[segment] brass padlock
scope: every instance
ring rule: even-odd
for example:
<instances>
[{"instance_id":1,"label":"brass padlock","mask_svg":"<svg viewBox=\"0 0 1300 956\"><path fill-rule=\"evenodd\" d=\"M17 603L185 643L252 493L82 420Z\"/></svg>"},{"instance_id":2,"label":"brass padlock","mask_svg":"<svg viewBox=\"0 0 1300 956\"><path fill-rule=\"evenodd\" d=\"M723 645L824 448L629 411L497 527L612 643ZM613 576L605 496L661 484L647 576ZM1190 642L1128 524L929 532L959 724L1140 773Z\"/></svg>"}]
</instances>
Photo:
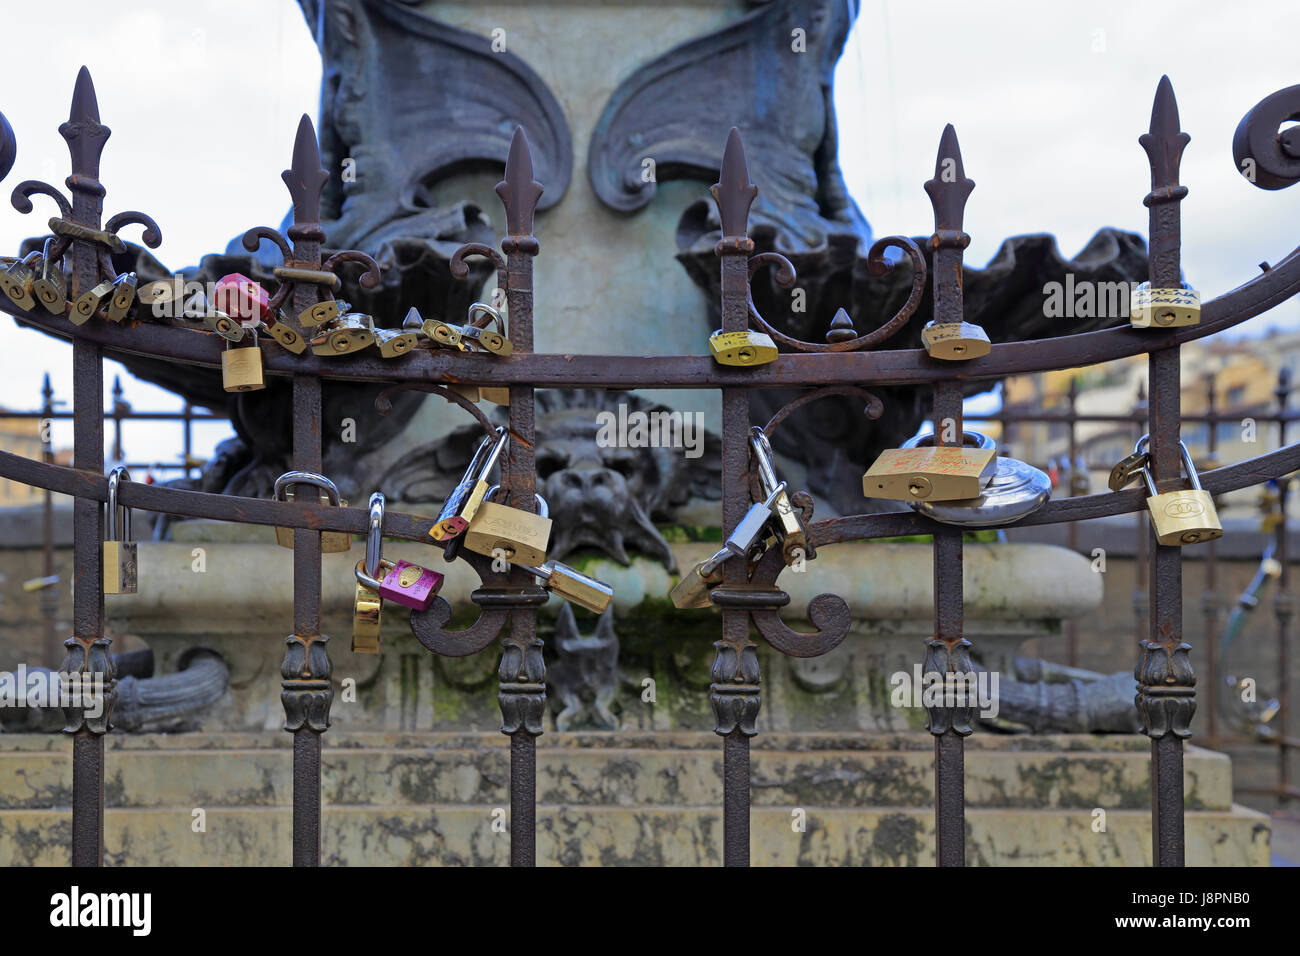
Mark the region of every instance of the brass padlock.
<instances>
[{"instance_id":1,"label":"brass padlock","mask_svg":"<svg viewBox=\"0 0 1300 956\"><path fill-rule=\"evenodd\" d=\"M298 317L298 323L303 329L314 328L334 321L347 312L351 307L349 303L338 300L329 299L315 304L301 311Z\"/></svg>"},{"instance_id":2,"label":"brass padlock","mask_svg":"<svg viewBox=\"0 0 1300 956\"><path fill-rule=\"evenodd\" d=\"M429 343L436 347L455 350L460 350L462 338L461 332L453 326L435 319L424 320L416 308L412 306L403 321L403 328L410 330L416 329L420 330Z\"/></svg>"},{"instance_id":3,"label":"brass padlock","mask_svg":"<svg viewBox=\"0 0 1300 956\"><path fill-rule=\"evenodd\" d=\"M184 310L184 281L182 276L177 275L170 279L152 281L139 286L136 291L137 299L141 304L148 307L152 315L157 318L175 318Z\"/></svg>"},{"instance_id":4,"label":"brass padlock","mask_svg":"<svg viewBox=\"0 0 1300 956\"><path fill-rule=\"evenodd\" d=\"M222 354L222 367L223 389L228 392L241 392L264 389L265 385L261 350L257 343L257 331L255 326L252 331L253 344L249 346L233 348L230 341L226 341L226 347Z\"/></svg>"},{"instance_id":5,"label":"brass padlock","mask_svg":"<svg viewBox=\"0 0 1300 956\"><path fill-rule=\"evenodd\" d=\"M781 482L769 492L767 498L762 503L753 503L728 536L722 548L709 558L698 564L670 590L669 596L677 608L704 608L710 606L709 591L723 580L722 563L737 557L750 557L754 551L762 551L764 531L773 515L777 501L786 494L786 484Z\"/></svg>"},{"instance_id":6,"label":"brass padlock","mask_svg":"<svg viewBox=\"0 0 1300 956\"><path fill-rule=\"evenodd\" d=\"M864 497L908 501L944 501L977 498L996 474L996 449L987 437L975 432L965 432L964 443L976 443L978 447L952 446L918 446L883 450L863 478Z\"/></svg>"},{"instance_id":7,"label":"brass padlock","mask_svg":"<svg viewBox=\"0 0 1300 956\"><path fill-rule=\"evenodd\" d=\"M355 566L354 573L356 584L354 599L353 628L351 648L354 653L377 654L380 650L380 636L383 599L380 594L380 577L384 570L382 566L382 535L384 515L384 500L382 494L376 493L370 497L366 555Z\"/></svg>"},{"instance_id":8,"label":"brass padlock","mask_svg":"<svg viewBox=\"0 0 1300 956\"><path fill-rule=\"evenodd\" d=\"M385 358L394 358L406 354L415 348L421 335L413 331L401 331L393 329L376 329L374 334L381 356Z\"/></svg>"},{"instance_id":9,"label":"brass padlock","mask_svg":"<svg viewBox=\"0 0 1300 956\"><path fill-rule=\"evenodd\" d=\"M32 291L35 297L45 309L54 314L61 314L67 309L66 288L66 281L62 266L61 257L55 257L51 254L56 241L52 238L46 240L43 251L40 275L33 280Z\"/></svg>"},{"instance_id":10,"label":"brass padlock","mask_svg":"<svg viewBox=\"0 0 1300 956\"><path fill-rule=\"evenodd\" d=\"M513 347L505 333L504 321L498 310L485 303L475 302L469 307L466 325L454 328L460 333L462 341L468 340L493 354L504 356L512 355ZM485 314L497 325L497 332L473 324L477 314Z\"/></svg>"},{"instance_id":11,"label":"brass padlock","mask_svg":"<svg viewBox=\"0 0 1300 956\"><path fill-rule=\"evenodd\" d=\"M722 561L731 556L730 552L719 552L711 558L695 566L671 589L669 595L675 607L682 609L697 609L711 606L709 595L712 588L723 581Z\"/></svg>"},{"instance_id":12,"label":"brass padlock","mask_svg":"<svg viewBox=\"0 0 1300 956\"><path fill-rule=\"evenodd\" d=\"M720 364L730 366L751 366L765 364L775 361L779 353L777 346L769 335L751 330L724 333L719 329L709 338L709 345L712 356Z\"/></svg>"},{"instance_id":13,"label":"brass padlock","mask_svg":"<svg viewBox=\"0 0 1300 956\"><path fill-rule=\"evenodd\" d=\"M1179 546L1204 542L1222 537L1223 530L1211 495L1202 489L1196 470L1186 446L1180 441L1180 456L1191 488L1160 493L1150 472L1148 455L1138 470L1149 494L1146 502L1158 543L1165 546ZM1135 453L1142 452L1149 443L1149 435L1144 435L1135 446Z\"/></svg>"},{"instance_id":14,"label":"brass padlock","mask_svg":"<svg viewBox=\"0 0 1300 956\"><path fill-rule=\"evenodd\" d=\"M294 354L302 354L307 349L307 342L299 333L290 326L282 314L279 321L268 322L263 319L261 326L274 340L284 348Z\"/></svg>"},{"instance_id":15,"label":"brass padlock","mask_svg":"<svg viewBox=\"0 0 1300 956\"><path fill-rule=\"evenodd\" d=\"M361 313L347 313L331 323L321 326L310 342L313 352L318 355L335 356L353 353L369 347L376 341L372 317Z\"/></svg>"},{"instance_id":16,"label":"brass padlock","mask_svg":"<svg viewBox=\"0 0 1300 956\"><path fill-rule=\"evenodd\" d=\"M138 578L138 554L137 545L131 538L131 513L129 508L120 508L122 514L120 531L118 521L118 494L120 482L131 480L125 467L116 467L108 474L108 493L106 538L102 547L102 570L103 590L104 594L137 594Z\"/></svg>"},{"instance_id":17,"label":"brass padlock","mask_svg":"<svg viewBox=\"0 0 1300 956\"><path fill-rule=\"evenodd\" d=\"M782 545L783 558L788 566L808 557L807 536L799 514L784 490L774 499L773 510L777 518L778 538ZM766 434L760 426L751 426L751 445L758 465L760 480L764 495L771 495L779 484L772 462L772 451Z\"/></svg>"},{"instance_id":18,"label":"brass padlock","mask_svg":"<svg viewBox=\"0 0 1300 956\"><path fill-rule=\"evenodd\" d=\"M508 407L510 404L510 388L507 386L479 386L480 399L497 405Z\"/></svg>"},{"instance_id":19,"label":"brass padlock","mask_svg":"<svg viewBox=\"0 0 1300 956\"><path fill-rule=\"evenodd\" d=\"M113 289L105 310L105 319L117 323L124 319L134 302L138 281L136 273L132 272L118 276L113 285Z\"/></svg>"},{"instance_id":20,"label":"brass padlock","mask_svg":"<svg viewBox=\"0 0 1300 956\"><path fill-rule=\"evenodd\" d=\"M568 601L600 615L609 607L613 596L613 589L602 582L558 561L548 561L539 566L524 566L526 570L542 579L542 586L547 590L559 595Z\"/></svg>"},{"instance_id":21,"label":"brass padlock","mask_svg":"<svg viewBox=\"0 0 1300 956\"><path fill-rule=\"evenodd\" d=\"M279 501L285 501L296 498L296 494L290 496L290 488L299 484L312 485L320 490L320 500L324 503L346 507L346 502L341 500L337 488L333 482L321 475L299 471L291 471L278 477L274 486L274 498ZM347 532L325 531L321 533L321 549L323 553L340 553L349 551L352 543L351 535ZM277 545L290 549L294 548L294 528L276 526Z\"/></svg>"},{"instance_id":22,"label":"brass padlock","mask_svg":"<svg viewBox=\"0 0 1300 956\"><path fill-rule=\"evenodd\" d=\"M1199 325L1200 320L1200 300L1198 291L1185 286L1178 288L1152 288L1149 283L1143 283L1133 290L1130 302L1130 324L1136 328L1168 328Z\"/></svg>"},{"instance_id":23,"label":"brass padlock","mask_svg":"<svg viewBox=\"0 0 1300 956\"><path fill-rule=\"evenodd\" d=\"M951 361L969 360L987 355L991 350L991 343L987 334L981 326L966 321L942 323L931 321L922 328L922 340L929 356L933 358Z\"/></svg>"},{"instance_id":24,"label":"brass padlock","mask_svg":"<svg viewBox=\"0 0 1300 956\"><path fill-rule=\"evenodd\" d=\"M210 330L232 343L240 342L245 334L245 328L237 321L224 313L214 309L207 309L199 314L203 324Z\"/></svg>"},{"instance_id":25,"label":"brass padlock","mask_svg":"<svg viewBox=\"0 0 1300 956\"><path fill-rule=\"evenodd\" d=\"M0 274L0 286L17 308L28 311L35 307L35 299L31 292L35 278L35 268L41 256L41 252L33 251L21 260L16 261Z\"/></svg>"},{"instance_id":26,"label":"brass padlock","mask_svg":"<svg viewBox=\"0 0 1300 956\"><path fill-rule=\"evenodd\" d=\"M497 427L494 436L484 438L476 450L461 480L448 496L441 509L437 520L429 532L430 537L440 542L450 542L465 531L476 515L489 488L488 478L508 440L508 434L503 427Z\"/></svg>"},{"instance_id":27,"label":"brass padlock","mask_svg":"<svg viewBox=\"0 0 1300 956\"><path fill-rule=\"evenodd\" d=\"M82 325L93 316L103 302L113 291L113 286L111 282L105 281L98 284L88 291L79 296L75 301L69 317L75 325Z\"/></svg>"},{"instance_id":28,"label":"brass padlock","mask_svg":"<svg viewBox=\"0 0 1300 956\"><path fill-rule=\"evenodd\" d=\"M500 487L494 484L486 493L483 501L465 533L463 546L471 551L520 565L535 566L545 562L552 526L547 503L541 495L534 495L538 510L536 514L513 507L496 503L490 500Z\"/></svg>"}]
</instances>

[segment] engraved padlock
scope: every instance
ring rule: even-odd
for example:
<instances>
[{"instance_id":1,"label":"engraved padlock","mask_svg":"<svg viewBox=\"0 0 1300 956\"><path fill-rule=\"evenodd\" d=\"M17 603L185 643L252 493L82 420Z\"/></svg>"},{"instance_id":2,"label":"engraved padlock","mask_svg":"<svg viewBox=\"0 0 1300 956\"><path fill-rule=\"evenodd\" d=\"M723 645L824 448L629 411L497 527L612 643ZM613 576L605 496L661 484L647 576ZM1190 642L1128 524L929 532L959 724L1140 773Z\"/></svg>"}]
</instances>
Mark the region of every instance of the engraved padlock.
<instances>
[{"instance_id":1,"label":"engraved padlock","mask_svg":"<svg viewBox=\"0 0 1300 956\"><path fill-rule=\"evenodd\" d=\"M380 583L375 576L382 574L382 554L383 496L378 493L371 496L370 504L366 554L354 567L355 586L351 650L355 653L379 654L382 613L382 598L379 593Z\"/></svg>"},{"instance_id":2,"label":"engraved padlock","mask_svg":"<svg viewBox=\"0 0 1300 956\"><path fill-rule=\"evenodd\" d=\"M498 310L485 303L475 302L469 307L466 325L457 327L463 341L469 341L493 354L504 356L512 354L512 345L506 336L504 320ZM498 327L496 332L474 324L476 316L480 314L486 315Z\"/></svg>"},{"instance_id":3,"label":"engraved padlock","mask_svg":"<svg viewBox=\"0 0 1300 956\"><path fill-rule=\"evenodd\" d=\"M494 436L485 438L480 443L461 480L448 496L439 513L437 520L429 532L430 537L440 542L449 542L465 532L480 507L489 487L488 479L508 439L508 434L503 427L498 427Z\"/></svg>"},{"instance_id":4,"label":"engraved padlock","mask_svg":"<svg viewBox=\"0 0 1300 956\"><path fill-rule=\"evenodd\" d=\"M534 495L537 513L497 503L491 500L500 487L494 484L486 493L464 536L464 547L471 551L521 565L536 566L545 563L552 525L546 500L539 494Z\"/></svg>"},{"instance_id":5,"label":"engraved padlock","mask_svg":"<svg viewBox=\"0 0 1300 956\"><path fill-rule=\"evenodd\" d=\"M138 281L136 273L130 272L119 276L113 283L112 291L105 309L105 318L109 321L118 323L123 320L134 303Z\"/></svg>"},{"instance_id":6,"label":"engraved padlock","mask_svg":"<svg viewBox=\"0 0 1300 956\"><path fill-rule=\"evenodd\" d=\"M417 346L420 338L420 333L393 329L375 329L374 334L375 340L378 344L381 357L388 358L395 358L407 354Z\"/></svg>"},{"instance_id":7,"label":"engraved padlock","mask_svg":"<svg viewBox=\"0 0 1300 956\"><path fill-rule=\"evenodd\" d=\"M1223 530L1211 495L1201 488L1199 477L1186 446L1180 440L1179 444L1181 461L1186 472L1190 488L1160 493L1150 472L1149 457L1139 470L1148 491L1147 505L1158 543L1167 546L1179 546L1204 542L1222 537ZM1135 446L1135 452L1142 452L1149 443L1149 435L1144 435Z\"/></svg>"},{"instance_id":8,"label":"engraved padlock","mask_svg":"<svg viewBox=\"0 0 1300 956\"><path fill-rule=\"evenodd\" d=\"M354 353L372 345L376 339L372 316L361 313L347 313L336 320L318 328L317 333L310 342L313 352L318 355L335 356Z\"/></svg>"},{"instance_id":9,"label":"engraved padlock","mask_svg":"<svg viewBox=\"0 0 1300 956\"><path fill-rule=\"evenodd\" d=\"M566 600L600 615L609 607L613 596L612 587L569 566L557 561L547 561L539 567L525 565L525 569L542 579L542 585L545 589L562 597Z\"/></svg>"},{"instance_id":10,"label":"engraved padlock","mask_svg":"<svg viewBox=\"0 0 1300 956\"><path fill-rule=\"evenodd\" d=\"M242 392L263 389L265 385L261 350L257 343L257 328L252 328L253 343L249 346L232 348L233 343L227 340L225 349L222 354L222 367L223 389L228 392Z\"/></svg>"},{"instance_id":11,"label":"engraved padlock","mask_svg":"<svg viewBox=\"0 0 1300 956\"><path fill-rule=\"evenodd\" d=\"M304 329L315 328L334 321L347 312L351 307L349 303L339 300L329 299L315 304L301 311L297 317L299 325Z\"/></svg>"},{"instance_id":12,"label":"engraved padlock","mask_svg":"<svg viewBox=\"0 0 1300 956\"><path fill-rule=\"evenodd\" d=\"M291 471L277 477L274 487L274 498L279 501L296 500L296 492L290 495L290 489L299 484L307 484L319 489L319 500L334 506L346 506L333 482L321 475L302 471ZM352 542L349 532L323 531L321 535L321 549L323 553L341 553L350 550ZM294 528L276 526L277 545L290 549L294 548Z\"/></svg>"},{"instance_id":13,"label":"engraved padlock","mask_svg":"<svg viewBox=\"0 0 1300 956\"><path fill-rule=\"evenodd\" d=\"M809 558L806 533L799 513L793 505L788 495L783 490L775 501L773 507L777 519L778 537L782 545L783 558L788 566L802 559ZM765 431L760 426L751 426L751 447L758 465L761 486L765 495L770 495L779 484L772 461L772 451Z\"/></svg>"},{"instance_id":14,"label":"engraved padlock","mask_svg":"<svg viewBox=\"0 0 1300 956\"><path fill-rule=\"evenodd\" d=\"M991 343L987 334L981 326L968 322L937 322L932 320L922 328L922 341L930 357L950 361L962 361L981 357L990 353Z\"/></svg>"},{"instance_id":15,"label":"engraved padlock","mask_svg":"<svg viewBox=\"0 0 1300 956\"><path fill-rule=\"evenodd\" d=\"M52 236L46 240L43 248L40 274L32 282L32 292L37 301L48 311L55 314L61 314L67 309L66 288L66 280L62 267L61 256L56 257L52 254L56 241Z\"/></svg>"},{"instance_id":16,"label":"engraved padlock","mask_svg":"<svg viewBox=\"0 0 1300 956\"><path fill-rule=\"evenodd\" d=\"M1179 288L1152 288L1149 282L1138 285L1133 291L1130 300L1130 325L1136 328L1168 328L1199 325L1201 312L1199 292L1185 285Z\"/></svg>"},{"instance_id":17,"label":"engraved padlock","mask_svg":"<svg viewBox=\"0 0 1300 956\"><path fill-rule=\"evenodd\" d=\"M775 343L769 335L751 330L724 332L718 330L710 336L709 347L713 358L720 364L730 366L752 366L770 363L777 359L779 351Z\"/></svg>"},{"instance_id":18,"label":"engraved padlock","mask_svg":"<svg viewBox=\"0 0 1300 956\"><path fill-rule=\"evenodd\" d=\"M138 546L132 539L130 509L118 505L118 493L121 482L131 480L125 467L116 467L108 474L108 493L106 538L102 547L102 565L103 593L108 594L137 594L138 564Z\"/></svg>"},{"instance_id":19,"label":"engraved padlock","mask_svg":"<svg viewBox=\"0 0 1300 956\"><path fill-rule=\"evenodd\" d=\"M863 493L865 497L907 501L952 501L978 497L996 474L996 443L982 433L967 431L963 433L963 446L938 446L922 444L922 440L913 440L899 449L884 449L863 477ZM932 436L926 436L930 443L934 442Z\"/></svg>"},{"instance_id":20,"label":"engraved padlock","mask_svg":"<svg viewBox=\"0 0 1300 956\"><path fill-rule=\"evenodd\" d=\"M14 262L6 269L0 272L0 287L18 308L28 312L36 305L32 290L36 274L35 270L42 253L34 250L22 259Z\"/></svg>"},{"instance_id":21,"label":"engraved padlock","mask_svg":"<svg viewBox=\"0 0 1300 956\"><path fill-rule=\"evenodd\" d=\"M261 328L279 344L287 350L294 354L302 354L307 349L307 342L288 322L286 318L282 313L278 321L268 313L267 318L262 321Z\"/></svg>"}]
</instances>

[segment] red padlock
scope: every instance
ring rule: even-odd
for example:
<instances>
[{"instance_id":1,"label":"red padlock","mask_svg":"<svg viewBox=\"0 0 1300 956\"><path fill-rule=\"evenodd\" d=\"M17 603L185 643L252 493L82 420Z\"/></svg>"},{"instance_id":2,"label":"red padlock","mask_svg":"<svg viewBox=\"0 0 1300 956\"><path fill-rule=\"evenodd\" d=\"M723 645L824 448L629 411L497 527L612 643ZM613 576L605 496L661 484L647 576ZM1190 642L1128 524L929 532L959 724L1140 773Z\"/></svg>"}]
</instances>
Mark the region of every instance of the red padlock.
<instances>
[{"instance_id":1,"label":"red padlock","mask_svg":"<svg viewBox=\"0 0 1300 956\"><path fill-rule=\"evenodd\" d=\"M381 598L404 606L423 611L428 609L443 583L445 575L399 559L380 581L379 594Z\"/></svg>"},{"instance_id":2,"label":"red padlock","mask_svg":"<svg viewBox=\"0 0 1300 956\"><path fill-rule=\"evenodd\" d=\"M217 310L237 320L246 327L255 325L268 316L269 297L266 291L257 283L243 275L235 273L220 277L215 286L213 304Z\"/></svg>"}]
</instances>

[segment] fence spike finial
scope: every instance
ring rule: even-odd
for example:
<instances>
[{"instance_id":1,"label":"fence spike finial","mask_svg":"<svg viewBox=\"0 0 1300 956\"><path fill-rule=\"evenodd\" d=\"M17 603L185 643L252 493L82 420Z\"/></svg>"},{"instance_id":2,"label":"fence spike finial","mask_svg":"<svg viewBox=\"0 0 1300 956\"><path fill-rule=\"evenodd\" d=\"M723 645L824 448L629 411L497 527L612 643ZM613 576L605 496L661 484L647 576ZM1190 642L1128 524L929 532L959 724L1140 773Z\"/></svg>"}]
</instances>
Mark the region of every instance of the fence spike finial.
<instances>
[{"instance_id":1,"label":"fence spike finial","mask_svg":"<svg viewBox=\"0 0 1300 956\"><path fill-rule=\"evenodd\" d=\"M517 126L511 142L506 162L504 179L494 187L505 209L508 235L516 240L532 236L536 206L544 190L543 184L535 180L531 151L526 134L522 126Z\"/></svg>"},{"instance_id":2,"label":"fence spike finial","mask_svg":"<svg viewBox=\"0 0 1300 956\"><path fill-rule=\"evenodd\" d=\"M72 178L82 181L92 182L98 187L100 160L105 143L111 131L101 123L94 85L88 70L83 64L78 74L71 103L68 121L60 125L59 132L68 144L72 165ZM102 186L97 190L102 194Z\"/></svg>"},{"instance_id":3,"label":"fence spike finial","mask_svg":"<svg viewBox=\"0 0 1300 956\"><path fill-rule=\"evenodd\" d=\"M947 233L961 234L963 230L964 210L968 198L977 184L966 177L957 136L953 124L948 124L943 131L937 155L934 178L924 184L924 189L930 197L935 219L935 229L937 237L943 237ZM963 248L970 242L967 235L959 247Z\"/></svg>"},{"instance_id":4,"label":"fence spike finial","mask_svg":"<svg viewBox=\"0 0 1300 956\"><path fill-rule=\"evenodd\" d=\"M310 237L303 235L295 235L295 228L319 223L321 195L329 174L321 165L319 148L313 123L308 115L303 114L297 129L293 150L291 167L282 172L282 177L291 196L295 226L290 228L288 235L293 239ZM322 235L318 241L324 241Z\"/></svg>"},{"instance_id":5,"label":"fence spike finial","mask_svg":"<svg viewBox=\"0 0 1300 956\"><path fill-rule=\"evenodd\" d=\"M750 180L742 138L737 128L733 127L728 136L724 150L719 179L710 189L718 207L723 237L743 237L748 235L748 217L751 206L758 193L758 187Z\"/></svg>"},{"instance_id":6,"label":"fence spike finial","mask_svg":"<svg viewBox=\"0 0 1300 956\"><path fill-rule=\"evenodd\" d=\"M1147 153L1151 169L1152 194L1143 201L1149 206L1162 190L1169 196L1163 200L1182 198L1186 193L1185 187L1179 187L1179 170L1182 154L1191 137L1180 129L1179 111L1170 80L1166 74L1159 82L1153 103L1149 131L1139 137L1139 143ZM1176 190L1180 195L1171 195Z\"/></svg>"}]
</instances>

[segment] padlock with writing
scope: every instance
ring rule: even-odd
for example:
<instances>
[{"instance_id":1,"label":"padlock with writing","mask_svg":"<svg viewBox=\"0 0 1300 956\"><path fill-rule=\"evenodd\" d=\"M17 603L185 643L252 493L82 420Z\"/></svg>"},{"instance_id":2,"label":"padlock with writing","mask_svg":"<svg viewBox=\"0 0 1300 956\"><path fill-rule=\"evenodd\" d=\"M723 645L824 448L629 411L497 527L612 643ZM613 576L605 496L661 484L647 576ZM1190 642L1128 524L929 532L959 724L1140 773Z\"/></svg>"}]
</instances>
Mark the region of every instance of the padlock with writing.
<instances>
[{"instance_id":1,"label":"padlock with writing","mask_svg":"<svg viewBox=\"0 0 1300 956\"><path fill-rule=\"evenodd\" d=\"M57 240L50 238L44 243L40 274L33 280L32 293L45 309L54 314L61 314L67 309L66 288L66 280L62 267L61 256L55 257L52 253Z\"/></svg>"},{"instance_id":2,"label":"padlock with writing","mask_svg":"<svg viewBox=\"0 0 1300 956\"><path fill-rule=\"evenodd\" d=\"M222 354L222 367L223 387L226 392L241 392L264 389L265 385L261 350L257 343L257 328L252 328L253 343L249 346L234 348L229 340Z\"/></svg>"},{"instance_id":3,"label":"padlock with writing","mask_svg":"<svg viewBox=\"0 0 1300 956\"><path fill-rule=\"evenodd\" d=\"M950 361L961 361L981 357L990 353L991 343L987 334L981 326L968 322L937 322L932 320L922 328L922 341L930 357Z\"/></svg>"},{"instance_id":4,"label":"padlock with writing","mask_svg":"<svg viewBox=\"0 0 1300 956\"><path fill-rule=\"evenodd\" d=\"M1130 325L1136 328L1168 328L1199 325L1200 320L1200 303L1199 292L1186 286L1179 288L1152 288L1149 283L1143 283L1133 290L1130 301Z\"/></svg>"},{"instance_id":5,"label":"padlock with writing","mask_svg":"<svg viewBox=\"0 0 1300 956\"><path fill-rule=\"evenodd\" d=\"M504 321L498 310L485 303L476 302L469 307L466 325L455 327L460 334L463 341L469 341L493 354L504 356L512 354L513 348L505 333ZM475 317L480 314L486 315L497 325L497 332L474 324Z\"/></svg>"},{"instance_id":6,"label":"padlock with writing","mask_svg":"<svg viewBox=\"0 0 1300 956\"><path fill-rule=\"evenodd\" d=\"M526 570L541 578L543 587L568 601L600 615L609 607L613 596L613 588L559 561L547 561L539 567L524 566Z\"/></svg>"},{"instance_id":7,"label":"padlock with writing","mask_svg":"<svg viewBox=\"0 0 1300 956\"><path fill-rule=\"evenodd\" d=\"M467 529L480 507L489 487L488 478L508 440L508 434L503 427L498 427L494 436L485 438L477 448L461 480L448 496L441 509L437 520L429 532L430 537L440 542L448 542L460 535Z\"/></svg>"},{"instance_id":8,"label":"padlock with writing","mask_svg":"<svg viewBox=\"0 0 1300 956\"><path fill-rule=\"evenodd\" d=\"M382 559L382 534L385 503L384 494L377 492L370 496L370 525L368 533L365 569L378 583L378 595L382 599L418 610L428 610L443 583L444 575L400 559L396 564Z\"/></svg>"},{"instance_id":9,"label":"padlock with writing","mask_svg":"<svg viewBox=\"0 0 1300 956\"><path fill-rule=\"evenodd\" d=\"M481 504L465 532L464 547L479 554L504 559L511 563L530 566L540 565L545 562L552 525L547 504L541 495L534 495L538 511L534 513L494 502L490 499L500 489L495 484L487 491Z\"/></svg>"},{"instance_id":10,"label":"padlock with writing","mask_svg":"<svg viewBox=\"0 0 1300 956\"><path fill-rule=\"evenodd\" d=\"M314 353L319 355L334 356L354 353L372 345L376 339L372 316L361 313L347 313L336 320L318 328L310 343Z\"/></svg>"},{"instance_id":11,"label":"padlock with writing","mask_svg":"<svg viewBox=\"0 0 1300 956\"><path fill-rule=\"evenodd\" d=\"M108 493L106 538L102 547L102 570L103 590L104 594L137 594L138 564L138 545L132 540L130 509L118 505L118 494L121 482L131 480L125 467L116 467L108 474Z\"/></svg>"},{"instance_id":12,"label":"padlock with writing","mask_svg":"<svg viewBox=\"0 0 1300 956\"><path fill-rule=\"evenodd\" d=\"M113 284L109 281L103 281L78 297L75 301L69 317L75 325L82 325L93 316L103 302L113 292Z\"/></svg>"},{"instance_id":13,"label":"padlock with writing","mask_svg":"<svg viewBox=\"0 0 1300 956\"><path fill-rule=\"evenodd\" d=\"M337 488L332 481L322 475L300 471L291 471L277 477L274 487L274 496L277 501L297 500L296 493L291 494L290 489L299 484L311 485L318 489L319 502L337 506L346 506L346 502L341 500ZM325 531L321 533L321 550L325 553L340 553L350 550L352 541L349 532ZM276 526L277 545L290 549L294 548L294 528Z\"/></svg>"},{"instance_id":14,"label":"padlock with writing","mask_svg":"<svg viewBox=\"0 0 1300 956\"><path fill-rule=\"evenodd\" d=\"M294 354L302 354L307 349L307 341L288 323L283 313L278 321L269 315L263 320L261 327L279 344L284 348Z\"/></svg>"},{"instance_id":15,"label":"padlock with writing","mask_svg":"<svg viewBox=\"0 0 1300 956\"><path fill-rule=\"evenodd\" d=\"M775 343L769 335L751 330L724 332L717 330L709 339L710 352L717 363L729 366L752 366L770 363L777 359L779 351Z\"/></svg>"},{"instance_id":16,"label":"padlock with writing","mask_svg":"<svg viewBox=\"0 0 1300 956\"><path fill-rule=\"evenodd\" d=\"M298 316L298 324L304 329L314 328L334 321L347 312L351 307L349 303L339 300L330 299L315 304L301 311Z\"/></svg>"},{"instance_id":17,"label":"padlock with writing","mask_svg":"<svg viewBox=\"0 0 1300 956\"><path fill-rule=\"evenodd\" d=\"M925 436L928 445L918 439L899 449L884 449L863 477L863 493L865 497L907 501L947 501L977 498L996 474L996 444L984 434L968 431L963 434L963 446L933 446L933 436Z\"/></svg>"},{"instance_id":18,"label":"padlock with writing","mask_svg":"<svg viewBox=\"0 0 1300 956\"><path fill-rule=\"evenodd\" d=\"M117 323L123 320L134 303L138 280L136 273L131 272L119 276L113 283L113 288L105 309L105 318L109 321Z\"/></svg>"},{"instance_id":19,"label":"padlock with writing","mask_svg":"<svg viewBox=\"0 0 1300 956\"><path fill-rule=\"evenodd\" d=\"M0 272L0 287L18 309L29 311L35 307L35 299L32 293L40 252L33 251L21 260L16 261L6 269Z\"/></svg>"},{"instance_id":20,"label":"padlock with writing","mask_svg":"<svg viewBox=\"0 0 1300 956\"><path fill-rule=\"evenodd\" d=\"M406 354L415 348L420 338L419 332L391 329L375 329L374 333L375 339L379 346L380 355L385 358L395 358Z\"/></svg>"},{"instance_id":21,"label":"padlock with writing","mask_svg":"<svg viewBox=\"0 0 1300 956\"><path fill-rule=\"evenodd\" d=\"M1201 488L1199 478L1186 446L1179 441L1180 456L1190 487L1160 494L1150 471L1148 454L1138 470L1148 491L1147 505L1158 544L1166 546L1179 546L1204 542L1222 537L1223 530L1211 495ZM1149 435L1143 435L1135 447L1135 453L1145 452L1149 442Z\"/></svg>"},{"instance_id":22,"label":"padlock with writing","mask_svg":"<svg viewBox=\"0 0 1300 956\"><path fill-rule=\"evenodd\" d=\"M779 539L782 546L783 557L787 565L792 565L802 558L808 558L807 536L800 516L786 492L782 491L775 500L773 507L776 517ZM772 462L772 451L766 434L760 426L752 426L751 431L751 447L758 465L761 486L765 495L771 495L779 484Z\"/></svg>"}]
</instances>

